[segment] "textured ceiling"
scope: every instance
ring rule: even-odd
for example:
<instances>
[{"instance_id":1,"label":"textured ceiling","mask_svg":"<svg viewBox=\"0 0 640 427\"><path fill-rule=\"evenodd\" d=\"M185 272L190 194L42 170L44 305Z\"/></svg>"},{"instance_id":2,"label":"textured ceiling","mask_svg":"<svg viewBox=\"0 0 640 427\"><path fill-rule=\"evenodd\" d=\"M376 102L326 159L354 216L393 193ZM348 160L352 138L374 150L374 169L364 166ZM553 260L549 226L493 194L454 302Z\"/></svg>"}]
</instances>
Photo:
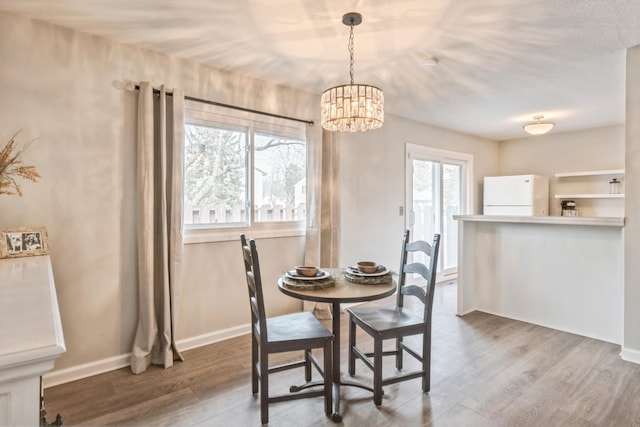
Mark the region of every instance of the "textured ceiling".
<instances>
[{"instance_id":1,"label":"textured ceiling","mask_svg":"<svg viewBox=\"0 0 640 427\"><path fill-rule=\"evenodd\" d=\"M364 22L355 28L355 82L377 85L384 91L386 112L445 128L497 140L523 137L522 125L537 113L556 123L553 133L623 123L625 107L625 49L640 44L640 0L480 0L466 1L440 0L389 0L385 1L337 0L0 0L0 9L51 22L66 27L208 64L217 68L241 73L319 94L328 87L349 82L347 45L349 29L340 22L343 13L357 11L363 15ZM436 55L440 60L439 66L428 68L421 66L421 58Z\"/></svg>"}]
</instances>

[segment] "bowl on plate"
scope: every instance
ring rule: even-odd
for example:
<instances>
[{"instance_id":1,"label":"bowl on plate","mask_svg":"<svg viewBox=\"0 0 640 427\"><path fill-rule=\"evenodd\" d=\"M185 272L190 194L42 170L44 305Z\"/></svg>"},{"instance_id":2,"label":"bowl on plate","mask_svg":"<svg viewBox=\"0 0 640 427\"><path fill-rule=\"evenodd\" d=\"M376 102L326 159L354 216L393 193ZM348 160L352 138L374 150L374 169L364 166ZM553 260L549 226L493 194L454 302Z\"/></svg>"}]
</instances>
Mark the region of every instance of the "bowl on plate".
<instances>
[{"instance_id":1,"label":"bowl on plate","mask_svg":"<svg viewBox=\"0 0 640 427\"><path fill-rule=\"evenodd\" d=\"M297 275L308 277L312 277L316 276L319 270L318 267L310 266L296 266L295 269Z\"/></svg>"},{"instance_id":2,"label":"bowl on plate","mask_svg":"<svg viewBox=\"0 0 640 427\"><path fill-rule=\"evenodd\" d=\"M361 261L357 263L357 269L361 272L367 274L376 272L378 268L378 264L376 262L368 261Z\"/></svg>"}]
</instances>

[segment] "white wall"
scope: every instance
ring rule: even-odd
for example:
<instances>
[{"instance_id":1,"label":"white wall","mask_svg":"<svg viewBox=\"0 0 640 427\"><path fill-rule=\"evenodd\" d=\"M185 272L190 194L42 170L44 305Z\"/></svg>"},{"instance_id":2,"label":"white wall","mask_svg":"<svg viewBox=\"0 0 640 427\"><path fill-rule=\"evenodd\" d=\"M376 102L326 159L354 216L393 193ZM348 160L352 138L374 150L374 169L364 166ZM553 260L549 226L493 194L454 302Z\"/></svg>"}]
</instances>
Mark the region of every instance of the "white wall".
<instances>
[{"instance_id":1,"label":"white wall","mask_svg":"<svg viewBox=\"0 0 640 427\"><path fill-rule=\"evenodd\" d=\"M625 246L624 257L625 264L624 279L625 283L624 292L624 332L622 357L640 364L640 298L640 185L640 121L640 45L628 50L627 55L626 124L626 177L627 183L625 205L626 203L624 237Z\"/></svg>"},{"instance_id":2,"label":"white wall","mask_svg":"<svg viewBox=\"0 0 640 427\"><path fill-rule=\"evenodd\" d=\"M473 154L474 187L472 191L476 194L484 176L498 173L498 143L426 125L413 121L387 115L384 126L379 130L358 134L343 134L338 137L340 164L340 201L341 205L340 226L341 233L340 265L350 265L362 259L371 259L397 270L399 266L402 237L405 229L405 217L399 214L399 207L405 205L405 143L426 145L434 148ZM481 213L481 206L475 197L471 213Z\"/></svg>"},{"instance_id":3,"label":"white wall","mask_svg":"<svg viewBox=\"0 0 640 427\"><path fill-rule=\"evenodd\" d=\"M565 178L554 178L555 173L597 170L625 169L625 129L624 124L572 132L551 133L539 136L500 142L499 153L500 175L535 174L549 177L550 215L561 215L560 201L552 196L557 193L566 193L568 188L574 188L591 186L599 191L574 191L578 192L609 192L608 182L612 177L604 176L583 179ZM597 200L585 199L576 199L577 206L582 216L624 216L624 200L620 199Z\"/></svg>"},{"instance_id":4,"label":"white wall","mask_svg":"<svg viewBox=\"0 0 640 427\"><path fill-rule=\"evenodd\" d=\"M640 114L640 51L640 47L636 47L628 51L627 64L627 116L626 125L605 127L576 132L550 134L534 138L501 142L500 147L500 174L534 173L550 176L551 189L550 194L554 193L557 186L562 184L552 177L553 173L586 170L625 169L624 185L625 199L605 201L623 208L620 216L625 216L624 236L623 265L624 273L621 278L624 283L623 303L624 309L622 357L640 363L640 313L637 308L640 302L640 265L637 261L640 257L640 192L637 184L640 180L640 121L632 119ZM550 199L552 214L558 215L560 211L559 200ZM577 199L578 207L599 202ZM608 282L605 286L616 285Z\"/></svg>"}]
</instances>

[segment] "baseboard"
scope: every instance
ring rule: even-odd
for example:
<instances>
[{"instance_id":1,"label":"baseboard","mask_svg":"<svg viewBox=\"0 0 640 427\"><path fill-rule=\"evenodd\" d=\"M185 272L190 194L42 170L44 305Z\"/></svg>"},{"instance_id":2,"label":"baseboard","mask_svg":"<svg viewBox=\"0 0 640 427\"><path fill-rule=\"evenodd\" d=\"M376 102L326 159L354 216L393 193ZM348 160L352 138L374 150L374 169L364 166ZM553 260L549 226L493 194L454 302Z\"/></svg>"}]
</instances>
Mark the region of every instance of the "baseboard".
<instances>
[{"instance_id":1,"label":"baseboard","mask_svg":"<svg viewBox=\"0 0 640 427\"><path fill-rule=\"evenodd\" d=\"M612 344L621 345L619 338L603 336L592 334L587 331L568 328L560 328L556 325L543 322L535 321L517 316L506 315L502 313L481 309L483 310L478 309L477 311L514 320L539 326L564 332L589 338L607 342Z\"/></svg>"},{"instance_id":2,"label":"baseboard","mask_svg":"<svg viewBox=\"0 0 640 427\"><path fill-rule=\"evenodd\" d=\"M250 324L247 324L197 336L176 341L176 346L180 351L184 351L222 341L239 336L250 333Z\"/></svg>"},{"instance_id":3,"label":"baseboard","mask_svg":"<svg viewBox=\"0 0 640 427\"><path fill-rule=\"evenodd\" d=\"M620 353L620 356L623 360L631 362L638 364L640 364L640 351L626 348L623 347Z\"/></svg>"},{"instance_id":4,"label":"baseboard","mask_svg":"<svg viewBox=\"0 0 640 427\"><path fill-rule=\"evenodd\" d=\"M43 376L43 387L46 388L85 378L114 370L129 366L130 364L130 353L128 353L80 365L68 368L51 371Z\"/></svg>"},{"instance_id":5,"label":"baseboard","mask_svg":"<svg viewBox=\"0 0 640 427\"><path fill-rule=\"evenodd\" d=\"M120 355L84 364L68 368L51 371L43 376L43 387L47 388L96 375L129 366L131 353ZM180 351L184 351L221 341L249 333L250 333L250 324L239 326L176 341L176 346Z\"/></svg>"}]
</instances>

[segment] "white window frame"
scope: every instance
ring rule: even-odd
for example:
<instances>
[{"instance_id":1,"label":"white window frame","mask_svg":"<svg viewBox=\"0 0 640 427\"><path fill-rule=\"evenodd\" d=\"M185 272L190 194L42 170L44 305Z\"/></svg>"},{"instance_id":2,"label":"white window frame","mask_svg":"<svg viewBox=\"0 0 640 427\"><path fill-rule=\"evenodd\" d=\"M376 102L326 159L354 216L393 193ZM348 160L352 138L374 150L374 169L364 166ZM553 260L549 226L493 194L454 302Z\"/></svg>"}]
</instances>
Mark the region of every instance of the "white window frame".
<instances>
[{"instance_id":1,"label":"white window frame","mask_svg":"<svg viewBox=\"0 0 640 427\"><path fill-rule=\"evenodd\" d=\"M405 145L405 211L407 214L405 218L405 228L411 228L411 211L412 207L409 202L412 198L412 180L410 164L413 158L432 161L440 165L440 169L444 163L460 166L462 175L461 186L461 195L462 209L461 214L470 214L473 204L473 164L474 158L472 154L439 149L428 146L406 142ZM457 266L454 273L447 272L447 275L443 274L442 266L444 261L442 257L439 260L439 265L437 277L437 281L439 281L452 278L457 275ZM436 230L440 231L443 227L443 218L439 211L435 213ZM442 180L438 178L439 186L434 188L435 195L440 199L439 203L441 203L442 195Z\"/></svg>"},{"instance_id":2,"label":"white window frame","mask_svg":"<svg viewBox=\"0 0 640 427\"><path fill-rule=\"evenodd\" d=\"M252 208L254 197L254 133L264 133L299 139L306 140L306 125L288 120L202 103L195 101L185 101L185 124L194 124L225 128L233 128L247 132L247 154L245 164L246 178L247 205L246 209L248 216L246 225L230 224L218 224L214 226L210 224L183 224L183 244L191 244L237 240L241 233L249 234L253 238L264 238L302 236L306 234L306 220L290 221L256 222Z\"/></svg>"}]
</instances>

